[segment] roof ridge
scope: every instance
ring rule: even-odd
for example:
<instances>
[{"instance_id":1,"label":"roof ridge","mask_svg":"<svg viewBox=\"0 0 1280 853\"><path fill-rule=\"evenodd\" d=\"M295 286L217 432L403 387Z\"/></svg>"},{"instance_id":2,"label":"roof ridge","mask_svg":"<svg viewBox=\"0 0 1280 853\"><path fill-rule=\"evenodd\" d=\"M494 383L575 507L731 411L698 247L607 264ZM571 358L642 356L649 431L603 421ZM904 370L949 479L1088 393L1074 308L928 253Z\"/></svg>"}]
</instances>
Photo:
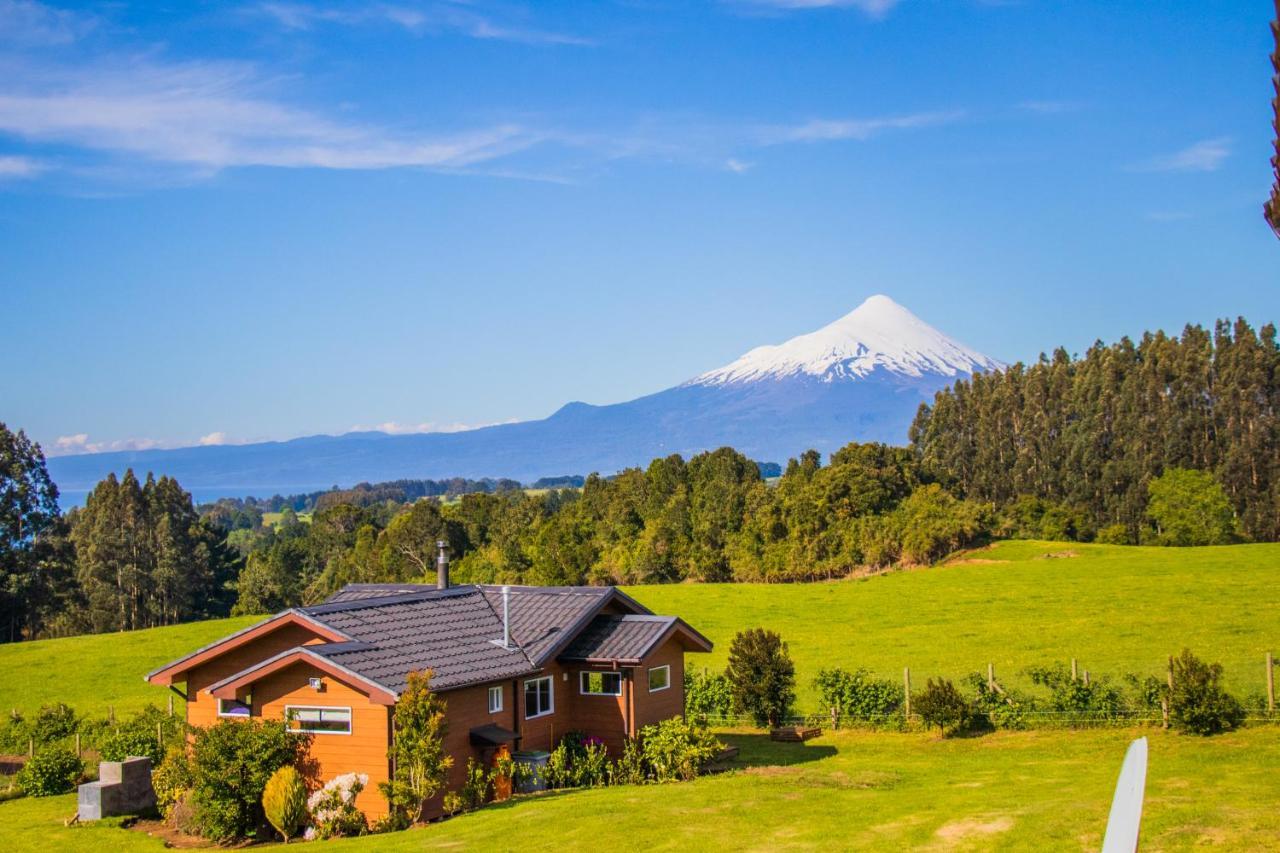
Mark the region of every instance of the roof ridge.
<instances>
[{"instance_id":1,"label":"roof ridge","mask_svg":"<svg viewBox=\"0 0 1280 853\"><path fill-rule=\"evenodd\" d=\"M402 603L439 599L481 592L480 587L473 585L460 585L441 589L433 587L425 590L410 592L389 593L383 596L377 596L325 603L292 609L309 616L363 609L368 609Z\"/></svg>"}]
</instances>

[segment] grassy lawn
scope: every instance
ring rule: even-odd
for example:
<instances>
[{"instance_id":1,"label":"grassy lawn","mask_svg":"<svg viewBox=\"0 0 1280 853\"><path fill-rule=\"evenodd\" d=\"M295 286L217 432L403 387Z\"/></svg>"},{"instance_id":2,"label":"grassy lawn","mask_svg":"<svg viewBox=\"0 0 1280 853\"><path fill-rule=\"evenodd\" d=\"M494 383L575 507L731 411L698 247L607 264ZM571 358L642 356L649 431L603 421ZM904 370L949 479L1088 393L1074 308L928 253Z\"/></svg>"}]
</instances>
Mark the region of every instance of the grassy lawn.
<instances>
[{"instance_id":1,"label":"grassy lawn","mask_svg":"<svg viewBox=\"0 0 1280 853\"><path fill-rule=\"evenodd\" d=\"M690 656L690 666L722 669L732 635L743 627L762 625L779 631L788 642L797 665L801 711L818 710L809 682L822 666L865 667L896 681L910 665L915 683L936 675L959 677L993 663L1003 682L1026 687L1025 668L1075 657L1094 674L1161 673L1164 659L1184 646L1225 665L1227 686L1242 696L1264 690L1264 652L1280 652L1280 545L1270 544L1187 549L1123 547L1022 541L1001 543L938 567L879 575L867 579L796 585L672 585L628 588L628 592L659 613L679 614L717 643L714 654ZM0 709L34 709L42 703L64 700L83 713L104 714L109 703L123 714L150 702L164 704L167 691L143 683L144 672L255 621L246 617L127 633L0 645Z\"/></svg>"},{"instance_id":2,"label":"grassy lawn","mask_svg":"<svg viewBox=\"0 0 1280 853\"><path fill-rule=\"evenodd\" d=\"M942 741L929 734L838 732L803 745L774 743L755 733L726 734L724 738L742 747L738 770L680 785L613 788L534 796L405 833L328 843L324 848L345 851L404 851L430 849L550 851L616 849L810 850L825 849L1096 850L1100 846L1116 776L1128 741L1142 732L1096 730L1010 733ZM1143 831L1143 851L1180 850L1212 844L1228 849L1265 849L1280 833L1280 814L1275 807L1275 768L1280 765L1280 741L1274 728L1253 728L1210 740L1149 730L1151 757ZM161 843L135 832L98 826L64 828L60 822L75 809L72 796L0 804L0 836L12 850L155 850Z\"/></svg>"}]
</instances>

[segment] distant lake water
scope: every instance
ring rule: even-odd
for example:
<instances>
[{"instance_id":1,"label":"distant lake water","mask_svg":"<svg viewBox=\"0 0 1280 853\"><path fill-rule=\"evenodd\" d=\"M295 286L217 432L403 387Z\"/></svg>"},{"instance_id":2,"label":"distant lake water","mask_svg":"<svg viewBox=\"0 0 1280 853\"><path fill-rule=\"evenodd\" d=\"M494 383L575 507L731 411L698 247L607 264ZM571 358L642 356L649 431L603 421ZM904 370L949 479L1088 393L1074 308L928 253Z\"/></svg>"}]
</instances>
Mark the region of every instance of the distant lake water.
<instances>
[{"instance_id":1,"label":"distant lake water","mask_svg":"<svg viewBox=\"0 0 1280 853\"><path fill-rule=\"evenodd\" d=\"M302 494L329 489L334 485L303 484L297 485L191 488L186 490L191 493L195 504L211 503L222 498L239 498L252 497L263 499L278 495ZM80 489L60 489L59 504L64 511L84 504L90 490Z\"/></svg>"}]
</instances>

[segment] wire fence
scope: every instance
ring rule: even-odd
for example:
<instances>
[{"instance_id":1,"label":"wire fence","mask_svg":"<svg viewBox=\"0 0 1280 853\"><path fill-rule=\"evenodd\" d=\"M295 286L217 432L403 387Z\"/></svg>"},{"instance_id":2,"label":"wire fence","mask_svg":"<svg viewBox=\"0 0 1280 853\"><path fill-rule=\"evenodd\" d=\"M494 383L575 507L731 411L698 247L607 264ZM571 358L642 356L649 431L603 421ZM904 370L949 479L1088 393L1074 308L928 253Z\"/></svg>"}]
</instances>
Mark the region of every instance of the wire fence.
<instances>
[{"instance_id":1,"label":"wire fence","mask_svg":"<svg viewBox=\"0 0 1280 853\"><path fill-rule=\"evenodd\" d=\"M1008 724L995 723L992 727L998 729L1031 730L1037 729L1160 728L1165 724L1162 711L1122 710L1107 714L1083 714L1071 711L1038 710L1019 712L1016 723ZM919 715L913 713L909 719L900 711L895 713L874 715L839 715L837 725L832 726L832 716L827 714L791 715L781 719L781 726L811 726L832 729L868 729L886 731L912 730L925 727ZM741 728L758 728L754 718L744 715L726 715L713 714L698 718L714 728L736 729ZM1246 713L1243 719L1245 725L1280 725L1280 713L1271 713L1251 711Z\"/></svg>"}]
</instances>

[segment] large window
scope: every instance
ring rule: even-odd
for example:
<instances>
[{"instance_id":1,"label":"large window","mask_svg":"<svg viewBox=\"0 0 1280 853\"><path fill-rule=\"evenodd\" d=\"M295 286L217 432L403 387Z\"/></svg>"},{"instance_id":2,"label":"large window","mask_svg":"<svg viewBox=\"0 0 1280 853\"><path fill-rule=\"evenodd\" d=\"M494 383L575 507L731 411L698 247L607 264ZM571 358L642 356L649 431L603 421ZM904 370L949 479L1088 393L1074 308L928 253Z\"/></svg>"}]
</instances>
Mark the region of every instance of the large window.
<instances>
[{"instance_id":1,"label":"large window","mask_svg":"<svg viewBox=\"0 0 1280 853\"><path fill-rule=\"evenodd\" d=\"M658 666L648 669L648 684L650 692L656 692L670 688L670 665Z\"/></svg>"},{"instance_id":2,"label":"large window","mask_svg":"<svg viewBox=\"0 0 1280 853\"><path fill-rule=\"evenodd\" d=\"M320 734L350 734L352 730L352 713L350 708L295 706L285 706L285 716L291 731Z\"/></svg>"},{"instance_id":3,"label":"large window","mask_svg":"<svg viewBox=\"0 0 1280 853\"><path fill-rule=\"evenodd\" d=\"M553 713L553 680L551 676L524 681L525 718L530 719Z\"/></svg>"},{"instance_id":4,"label":"large window","mask_svg":"<svg viewBox=\"0 0 1280 853\"><path fill-rule=\"evenodd\" d=\"M580 690L583 695L622 696L622 680L620 672L582 671L580 675Z\"/></svg>"},{"instance_id":5,"label":"large window","mask_svg":"<svg viewBox=\"0 0 1280 853\"><path fill-rule=\"evenodd\" d=\"M222 699L218 699L218 716L222 717L243 718L248 718L251 714L251 707L249 703L236 700Z\"/></svg>"},{"instance_id":6,"label":"large window","mask_svg":"<svg viewBox=\"0 0 1280 853\"><path fill-rule=\"evenodd\" d=\"M501 685L488 687L488 709L489 713L497 713L503 711L503 689Z\"/></svg>"}]
</instances>

